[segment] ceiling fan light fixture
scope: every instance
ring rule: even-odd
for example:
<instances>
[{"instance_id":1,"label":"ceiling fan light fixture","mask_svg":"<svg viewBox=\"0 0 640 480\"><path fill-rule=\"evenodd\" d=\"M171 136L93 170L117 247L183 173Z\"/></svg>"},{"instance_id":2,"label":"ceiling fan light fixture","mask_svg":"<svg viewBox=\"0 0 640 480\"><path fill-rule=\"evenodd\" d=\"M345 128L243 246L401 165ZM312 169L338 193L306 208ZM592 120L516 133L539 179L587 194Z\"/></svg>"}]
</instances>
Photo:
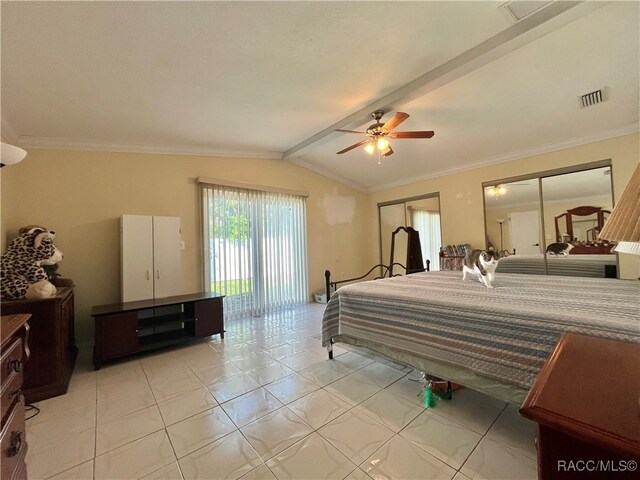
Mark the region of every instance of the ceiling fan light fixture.
<instances>
[{"instance_id":1,"label":"ceiling fan light fixture","mask_svg":"<svg viewBox=\"0 0 640 480\"><path fill-rule=\"evenodd\" d=\"M342 129L336 129L337 132L361 135L369 137L337 152L338 155L344 154L361 146L371 157L377 150L378 156L378 164L382 163L382 156L386 157L395 154L390 144L390 138L399 139L426 139L434 136L434 131L413 131L397 132L393 130L410 117L408 113L402 112L398 112L389 120L385 124L381 123L381 119L384 114L383 110L377 110L371 114L376 123L372 124L364 131L358 131Z\"/></svg>"},{"instance_id":2,"label":"ceiling fan light fixture","mask_svg":"<svg viewBox=\"0 0 640 480\"><path fill-rule=\"evenodd\" d=\"M372 155L373 154L375 150L375 146L374 142L369 142L365 145L364 150L370 155Z\"/></svg>"},{"instance_id":3,"label":"ceiling fan light fixture","mask_svg":"<svg viewBox=\"0 0 640 480\"><path fill-rule=\"evenodd\" d=\"M487 193L492 196L496 197L504 195L507 191L506 187L502 185L495 185L493 186L487 187Z\"/></svg>"},{"instance_id":4,"label":"ceiling fan light fixture","mask_svg":"<svg viewBox=\"0 0 640 480\"><path fill-rule=\"evenodd\" d=\"M389 141L384 137L380 137L377 141L377 146L378 148L383 154L387 152L384 151L388 151L389 147Z\"/></svg>"}]
</instances>

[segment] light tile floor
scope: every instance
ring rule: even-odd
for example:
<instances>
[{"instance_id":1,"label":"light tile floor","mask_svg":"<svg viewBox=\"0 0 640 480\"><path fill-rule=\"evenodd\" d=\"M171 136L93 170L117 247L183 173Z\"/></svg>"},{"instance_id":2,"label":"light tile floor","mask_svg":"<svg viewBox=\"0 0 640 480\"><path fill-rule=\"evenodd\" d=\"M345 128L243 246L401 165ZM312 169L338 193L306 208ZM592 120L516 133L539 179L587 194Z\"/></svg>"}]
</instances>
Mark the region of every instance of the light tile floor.
<instances>
[{"instance_id":1,"label":"light tile floor","mask_svg":"<svg viewBox=\"0 0 640 480\"><path fill-rule=\"evenodd\" d=\"M28 470L30 479L238 479L454 479L537 479L534 440L534 425L518 415L517 408L465 389L455 393L452 401L439 401L434 409L425 409L415 381L419 373L363 351L336 344L334 361L330 361L319 340L323 305L311 304L262 316L226 322L226 338L196 343L108 365L93 372L89 352L81 352L68 394L38 403L41 413L27 422Z\"/></svg>"}]
</instances>

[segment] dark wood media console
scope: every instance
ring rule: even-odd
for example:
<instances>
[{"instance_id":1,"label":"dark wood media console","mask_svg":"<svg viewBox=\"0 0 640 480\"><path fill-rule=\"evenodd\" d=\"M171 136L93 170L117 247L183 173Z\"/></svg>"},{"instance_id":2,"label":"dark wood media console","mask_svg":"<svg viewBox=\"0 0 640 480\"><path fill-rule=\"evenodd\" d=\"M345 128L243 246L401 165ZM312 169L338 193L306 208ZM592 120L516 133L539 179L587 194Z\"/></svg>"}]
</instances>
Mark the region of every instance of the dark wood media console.
<instances>
[{"instance_id":1,"label":"dark wood media console","mask_svg":"<svg viewBox=\"0 0 640 480\"><path fill-rule=\"evenodd\" d=\"M213 293L198 293L171 297L97 306L92 309L95 325L94 366L98 370L104 361L118 358L144 351L159 348L213 335L220 334L224 339L223 304L224 296Z\"/></svg>"}]
</instances>

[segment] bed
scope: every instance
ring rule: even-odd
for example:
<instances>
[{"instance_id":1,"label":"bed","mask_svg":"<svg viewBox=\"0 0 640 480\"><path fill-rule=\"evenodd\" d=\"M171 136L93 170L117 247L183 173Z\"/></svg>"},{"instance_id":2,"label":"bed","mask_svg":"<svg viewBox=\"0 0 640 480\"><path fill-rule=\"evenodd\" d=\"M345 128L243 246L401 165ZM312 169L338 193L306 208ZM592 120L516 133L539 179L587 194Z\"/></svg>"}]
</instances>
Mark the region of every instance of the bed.
<instances>
[{"instance_id":1,"label":"bed","mask_svg":"<svg viewBox=\"0 0 640 480\"><path fill-rule=\"evenodd\" d=\"M616 278L616 254L571 254L569 255L547 255L548 275L560 275L599 278ZM544 258L542 254L524 255L517 254L500 259L496 273L512 273L546 275Z\"/></svg>"},{"instance_id":2,"label":"bed","mask_svg":"<svg viewBox=\"0 0 640 480\"><path fill-rule=\"evenodd\" d=\"M570 332L640 344L639 281L624 280L514 274L497 275L494 289L488 289L475 280L462 281L461 272L423 272L422 273L354 284L339 288L327 304L322 323L322 344L331 350L333 342L342 342L366 348L427 373L468 387L505 401L520 404L562 333Z\"/></svg>"}]
</instances>

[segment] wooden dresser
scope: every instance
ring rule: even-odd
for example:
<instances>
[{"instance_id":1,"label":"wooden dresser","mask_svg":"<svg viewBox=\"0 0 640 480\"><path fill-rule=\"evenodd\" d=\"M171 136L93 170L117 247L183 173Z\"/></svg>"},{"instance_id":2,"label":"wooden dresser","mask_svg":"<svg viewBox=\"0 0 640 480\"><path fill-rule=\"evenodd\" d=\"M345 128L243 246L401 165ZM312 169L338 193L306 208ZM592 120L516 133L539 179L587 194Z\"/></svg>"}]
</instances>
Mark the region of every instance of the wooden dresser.
<instances>
[{"instance_id":1,"label":"wooden dresser","mask_svg":"<svg viewBox=\"0 0 640 480\"><path fill-rule=\"evenodd\" d=\"M520 410L522 415L538 423L537 449L538 461L538 478L542 480L557 479L596 480L634 479L639 478L637 468L640 461L640 344L636 344L565 333L561 338L530 391Z\"/></svg>"},{"instance_id":2,"label":"wooden dresser","mask_svg":"<svg viewBox=\"0 0 640 480\"><path fill-rule=\"evenodd\" d=\"M67 392L77 353L74 337L74 297L72 288L58 288L57 296L45 299L7 301L2 303L2 315L10 314L27 313L31 314L30 324L30 337L29 344L31 352L31 358L24 370L24 383L23 390L27 403L32 403L63 394Z\"/></svg>"},{"instance_id":3,"label":"wooden dresser","mask_svg":"<svg viewBox=\"0 0 640 480\"><path fill-rule=\"evenodd\" d=\"M29 331L29 314L1 316L1 326L0 335L1 341L0 358L1 396L0 404L1 412L1 431L0 435L1 455L0 459L2 480L10 480L27 479L27 474L25 461L27 449L25 421L25 401L21 391L22 387L24 368L29 357L28 341Z\"/></svg>"}]
</instances>

